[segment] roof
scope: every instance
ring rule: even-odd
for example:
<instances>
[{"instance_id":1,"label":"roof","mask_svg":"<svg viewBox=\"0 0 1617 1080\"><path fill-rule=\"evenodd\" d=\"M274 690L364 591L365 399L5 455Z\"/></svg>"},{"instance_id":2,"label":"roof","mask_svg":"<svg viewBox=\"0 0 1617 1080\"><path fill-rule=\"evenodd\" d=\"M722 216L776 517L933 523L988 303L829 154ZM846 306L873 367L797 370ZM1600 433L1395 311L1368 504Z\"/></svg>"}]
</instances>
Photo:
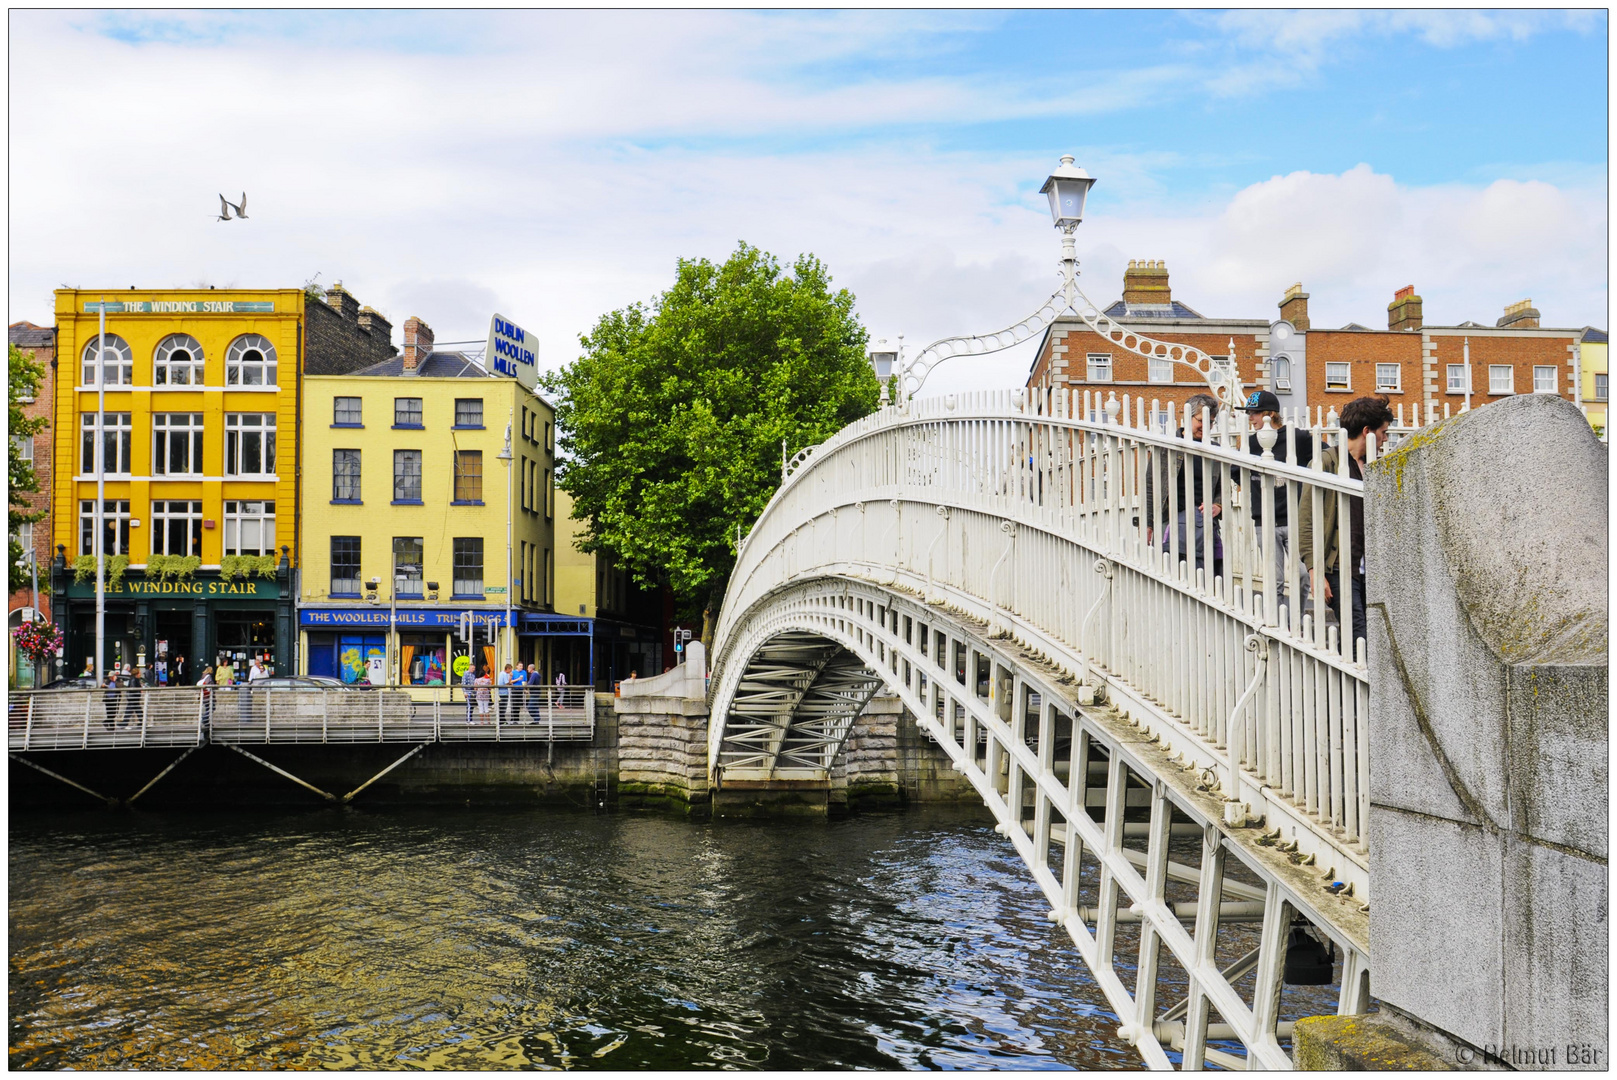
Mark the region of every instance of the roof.
<instances>
[{"instance_id":1,"label":"roof","mask_svg":"<svg viewBox=\"0 0 1617 1080\"><path fill-rule=\"evenodd\" d=\"M461 378L504 378L487 370L460 352L433 352L418 367L414 377ZM360 377L395 377L404 375L402 355L388 359L348 374Z\"/></svg>"},{"instance_id":2,"label":"roof","mask_svg":"<svg viewBox=\"0 0 1617 1080\"><path fill-rule=\"evenodd\" d=\"M1206 317L1178 301L1172 301L1167 304L1129 304L1125 301L1119 300L1105 310L1104 315L1114 318L1169 319L1202 319Z\"/></svg>"},{"instance_id":3,"label":"roof","mask_svg":"<svg viewBox=\"0 0 1617 1080\"><path fill-rule=\"evenodd\" d=\"M1371 329L1355 322L1351 322L1340 328L1344 330L1367 331Z\"/></svg>"},{"instance_id":4,"label":"roof","mask_svg":"<svg viewBox=\"0 0 1617 1080\"><path fill-rule=\"evenodd\" d=\"M42 347L51 345L54 337L54 329L49 327L41 327L26 321L20 321L8 326L8 338L9 344L25 347Z\"/></svg>"},{"instance_id":5,"label":"roof","mask_svg":"<svg viewBox=\"0 0 1617 1080\"><path fill-rule=\"evenodd\" d=\"M1591 327L1586 327L1580 339L1581 342L1590 343L1608 343L1608 332L1604 330Z\"/></svg>"}]
</instances>

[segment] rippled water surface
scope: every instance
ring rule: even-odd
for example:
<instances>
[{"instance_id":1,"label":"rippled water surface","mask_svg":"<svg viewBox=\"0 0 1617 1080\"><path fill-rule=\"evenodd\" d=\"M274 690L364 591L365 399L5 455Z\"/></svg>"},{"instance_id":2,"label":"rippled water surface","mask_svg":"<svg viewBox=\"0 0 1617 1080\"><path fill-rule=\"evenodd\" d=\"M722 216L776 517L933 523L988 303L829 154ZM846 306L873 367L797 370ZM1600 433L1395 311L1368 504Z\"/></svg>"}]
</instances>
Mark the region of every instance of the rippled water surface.
<instances>
[{"instance_id":1,"label":"rippled water surface","mask_svg":"<svg viewBox=\"0 0 1617 1080\"><path fill-rule=\"evenodd\" d=\"M276 817L89 813L65 818L13 815L10 826L10 1067L17 1068L503 1067L982 1068L1137 1067L1137 1058L1112 1038L1117 1024L1067 938L1042 918L1047 906L1007 843L976 816L932 810L819 823L689 822L624 815L570 816L547 812L320 812Z\"/></svg>"}]
</instances>

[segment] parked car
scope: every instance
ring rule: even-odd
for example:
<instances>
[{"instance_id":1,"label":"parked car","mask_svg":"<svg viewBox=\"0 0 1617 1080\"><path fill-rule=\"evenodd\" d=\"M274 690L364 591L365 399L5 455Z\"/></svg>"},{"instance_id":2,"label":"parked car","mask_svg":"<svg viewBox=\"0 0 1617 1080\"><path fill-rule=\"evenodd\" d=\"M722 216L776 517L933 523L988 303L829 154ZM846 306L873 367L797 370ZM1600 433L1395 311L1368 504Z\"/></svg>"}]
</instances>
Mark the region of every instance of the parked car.
<instances>
[{"instance_id":1,"label":"parked car","mask_svg":"<svg viewBox=\"0 0 1617 1080\"><path fill-rule=\"evenodd\" d=\"M95 689L100 685L94 677L86 676L77 676L70 678L59 678L37 688L43 690Z\"/></svg>"},{"instance_id":2,"label":"parked car","mask_svg":"<svg viewBox=\"0 0 1617 1080\"><path fill-rule=\"evenodd\" d=\"M300 690L354 689L356 688L333 678L320 676L285 676L278 675L265 678L249 684L245 683L237 685L249 685L252 690L285 690L289 689Z\"/></svg>"}]
</instances>

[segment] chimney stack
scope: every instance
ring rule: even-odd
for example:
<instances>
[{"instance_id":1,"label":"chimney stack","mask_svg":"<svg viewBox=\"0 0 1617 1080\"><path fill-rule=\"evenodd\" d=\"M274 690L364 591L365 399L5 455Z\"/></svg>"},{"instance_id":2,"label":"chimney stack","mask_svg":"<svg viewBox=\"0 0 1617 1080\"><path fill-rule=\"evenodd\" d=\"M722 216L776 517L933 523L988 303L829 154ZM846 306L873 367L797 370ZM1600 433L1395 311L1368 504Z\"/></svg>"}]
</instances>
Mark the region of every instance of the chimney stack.
<instances>
[{"instance_id":1,"label":"chimney stack","mask_svg":"<svg viewBox=\"0 0 1617 1080\"><path fill-rule=\"evenodd\" d=\"M403 336L404 346L402 354L403 375L418 375L420 366L433 351L434 337L432 330L419 318L411 316L403 324Z\"/></svg>"},{"instance_id":2,"label":"chimney stack","mask_svg":"<svg viewBox=\"0 0 1617 1080\"><path fill-rule=\"evenodd\" d=\"M390 343L392 326L388 320L373 308L366 306L359 309L357 320L359 327L380 340Z\"/></svg>"},{"instance_id":3,"label":"chimney stack","mask_svg":"<svg viewBox=\"0 0 1617 1080\"><path fill-rule=\"evenodd\" d=\"M1533 307L1529 298L1505 307L1503 316L1496 322L1496 326L1502 328L1507 327L1524 329L1531 328L1539 328L1541 315L1539 311Z\"/></svg>"},{"instance_id":4,"label":"chimney stack","mask_svg":"<svg viewBox=\"0 0 1617 1080\"><path fill-rule=\"evenodd\" d=\"M1408 285L1398 290L1392 303L1388 305L1388 330L1419 330L1422 326L1422 299L1414 293L1414 285Z\"/></svg>"},{"instance_id":5,"label":"chimney stack","mask_svg":"<svg viewBox=\"0 0 1617 1080\"><path fill-rule=\"evenodd\" d=\"M337 280L325 292L325 302L339 314L345 321L352 321L356 319L360 309L358 301Z\"/></svg>"},{"instance_id":6,"label":"chimney stack","mask_svg":"<svg viewBox=\"0 0 1617 1080\"><path fill-rule=\"evenodd\" d=\"M1162 260L1130 260L1125 273L1123 299L1126 305L1167 305L1172 303L1168 275Z\"/></svg>"},{"instance_id":7,"label":"chimney stack","mask_svg":"<svg viewBox=\"0 0 1617 1080\"><path fill-rule=\"evenodd\" d=\"M1288 289L1279 304L1281 318L1290 322L1298 331L1307 331L1310 326L1307 302L1310 294L1302 291L1301 283L1297 282Z\"/></svg>"}]
</instances>

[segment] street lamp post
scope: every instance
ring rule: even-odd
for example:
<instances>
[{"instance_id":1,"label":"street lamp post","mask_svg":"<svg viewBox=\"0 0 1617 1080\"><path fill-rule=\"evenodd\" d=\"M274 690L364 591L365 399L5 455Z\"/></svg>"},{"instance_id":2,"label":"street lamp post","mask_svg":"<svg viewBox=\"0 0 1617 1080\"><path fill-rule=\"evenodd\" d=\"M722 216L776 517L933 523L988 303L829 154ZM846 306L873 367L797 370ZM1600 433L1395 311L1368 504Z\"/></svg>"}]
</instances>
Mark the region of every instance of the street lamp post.
<instances>
[{"instance_id":1,"label":"street lamp post","mask_svg":"<svg viewBox=\"0 0 1617 1080\"><path fill-rule=\"evenodd\" d=\"M513 621L513 581L514 577L512 564L513 542L513 483L512 422L508 420L503 449L495 456L504 464L507 477L507 547L505 564L507 573L506 590L506 631L509 641L507 648L507 660L514 663L515 641L515 631ZM514 421L514 405L510 419Z\"/></svg>"},{"instance_id":2,"label":"street lamp post","mask_svg":"<svg viewBox=\"0 0 1617 1080\"><path fill-rule=\"evenodd\" d=\"M881 339L869 349L869 359L883 385L883 405L887 403L886 380L896 373L898 385L896 405L900 408L921 389L932 368L944 360L963 355L985 355L1013 347L1042 332L1061 317L1074 316L1114 345L1144 358L1196 368L1215 397L1226 406L1237 404L1243 393L1233 355L1218 359L1190 345L1153 340L1111 319L1084 294L1079 286L1074 232L1082 220L1088 193L1097 180L1075 164L1073 156L1065 154L1040 191L1048 197L1054 227L1062 231L1061 287L1032 314L1006 329L991 334L950 337L934 342L913 357L905 357L901 336L895 350Z\"/></svg>"}]
</instances>

